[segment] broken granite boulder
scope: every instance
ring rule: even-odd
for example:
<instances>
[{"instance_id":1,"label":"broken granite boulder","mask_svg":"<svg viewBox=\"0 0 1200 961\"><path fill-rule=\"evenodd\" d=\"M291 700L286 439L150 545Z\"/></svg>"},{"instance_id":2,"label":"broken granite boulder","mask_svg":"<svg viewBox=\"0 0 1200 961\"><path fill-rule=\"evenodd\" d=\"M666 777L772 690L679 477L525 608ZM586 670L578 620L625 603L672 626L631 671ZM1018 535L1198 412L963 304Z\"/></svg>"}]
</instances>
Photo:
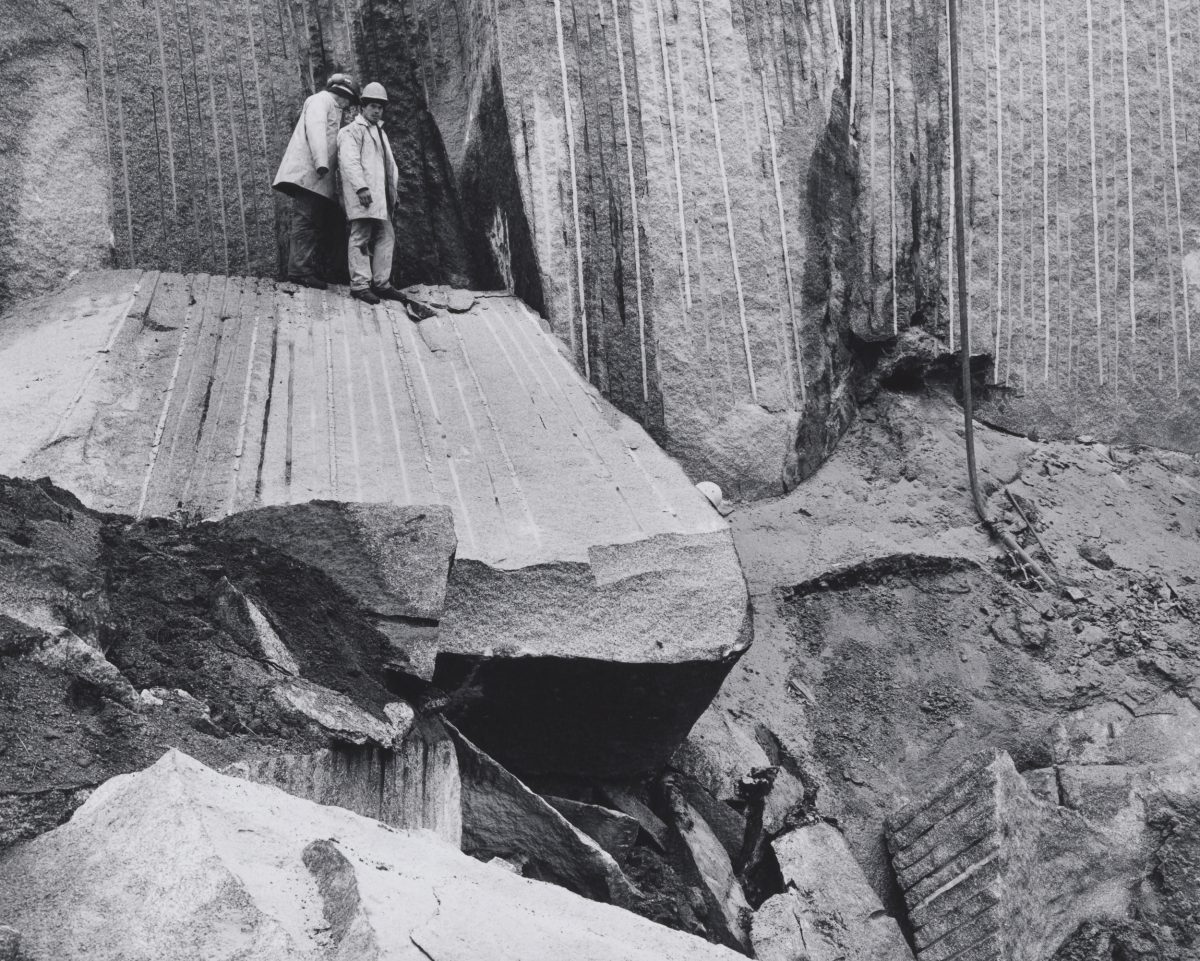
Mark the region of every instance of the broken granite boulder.
<instances>
[{"instance_id":1,"label":"broken granite boulder","mask_svg":"<svg viewBox=\"0 0 1200 961\"><path fill-rule=\"evenodd\" d=\"M547 795L543 799L575 827L589 837L614 858L618 865L623 866L638 835L640 826L637 820L620 812L598 805Z\"/></svg>"},{"instance_id":2,"label":"broken granite boulder","mask_svg":"<svg viewBox=\"0 0 1200 961\"><path fill-rule=\"evenodd\" d=\"M752 937L756 957L763 961L837 961L848 958L857 961L912 961L913 955L895 919L889 916L853 856L840 832L830 825L819 823L800 827L776 840L773 845L787 890L768 899L753 916Z\"/></svg>"},{"instance_id":3,"label":"broken granite boulder","mask_svg":"<svg viewBox=\"0 0 1200 961\"><path fill-rule=\"evenodd\" d=\"M265 507L237 513L222 520L219 527L231 537L258 541L324 572L366 610L382 618L439 621L444 607L447 579L457 546L451 509L437 504L420 506L315 500L296 505Z\"/></svg>"},{"instance_id":4,"label":"broken granite boulder","mask_svg":"<svg viewBox=\"0 0 1200 961\"><path fill-rule=\"evenodd\" d=\"M752 911L727 851L712 828L690 803L673 778L669 776L661 783L664 801L668 809L675 838L694 877L700 884L707 910L707 918L722 942L733 948L748 952L750 945L750 926Z\"/></svg>"},{"instance_id":5,"label":"broken granite boulder","mask_svg":"<svg viewBox=\"0 0 1200 961\"><path fill-rule=\"evenodd\" d=\"M52 478L90 507L146 519L170 515L218 521L214 527L321 571L390 642L395 668L449 691L467 684L480 696L454 719L482 748L513 769L611 778L637 776L661 768L751 640L747 593L728 524L641 427L609 405L570 366L536 314L511 295L489 295L416 326L390 303L370 309L337 294L302 288L286 292L252 278L135 274L91 275L0 329L0 368L14 373L0 387L0 473ZM80 293L103 281L123 291L122 309L87 316ZM453 515L453 540L442 521Z\"/></svg>"},{"instance_id":6,"label":"broken granite boulder","mask_svg":"<svg viewBox=\"0 0 1200 961\"><path fill-rule=\"evenodd\" d=\"M387 961L570 958L574 961L732 961L738 955L620 910L474 860L429 833L399 831L347 811L298 799L269 787L223 776L172 750L148 770L108 780L66 825L0 857L0 921L19 929L28 961L209 961L246 957L261 961L315 961L332 958Z\"/></svg>"}]
</instances>

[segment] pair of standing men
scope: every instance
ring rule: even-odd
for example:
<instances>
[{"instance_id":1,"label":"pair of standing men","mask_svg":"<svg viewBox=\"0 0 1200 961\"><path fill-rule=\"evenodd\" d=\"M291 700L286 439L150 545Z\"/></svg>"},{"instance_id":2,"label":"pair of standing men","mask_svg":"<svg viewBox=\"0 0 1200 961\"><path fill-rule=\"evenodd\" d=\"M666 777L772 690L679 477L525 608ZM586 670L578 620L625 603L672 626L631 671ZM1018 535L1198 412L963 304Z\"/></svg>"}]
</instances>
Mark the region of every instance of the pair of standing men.
<instances>
[{"instance_id":1,"label":"pair of standing men","mask_svg":"<svg viewBox=\"0 0 1200 961\"><path fill-rule=\"evenodd\" d=\"M292 197L293 211L288 270L289 280L322 290L328 285L317 277L317 239L332 218L338 197L350 223L348 254L352 296L373 305L383 299L402 299L390 282L394 242L391 212L395 204L398 169L381 122L388 95L380 83L369 83L361 92L350 76L339 73L329 77L325 89L307 98L272 187ZM343 113L354 102L361 110L348 125L342 126Z\"/></svg>"}]
</instances>

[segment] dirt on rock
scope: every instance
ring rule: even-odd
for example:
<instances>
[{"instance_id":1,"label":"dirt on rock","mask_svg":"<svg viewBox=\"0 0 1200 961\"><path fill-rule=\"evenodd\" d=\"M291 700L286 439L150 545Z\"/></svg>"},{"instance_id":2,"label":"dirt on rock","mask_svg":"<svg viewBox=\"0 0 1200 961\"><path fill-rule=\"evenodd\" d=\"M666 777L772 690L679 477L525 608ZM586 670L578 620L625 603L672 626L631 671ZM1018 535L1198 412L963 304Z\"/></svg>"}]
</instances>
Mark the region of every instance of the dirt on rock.
<instances>
[{"instance_id":1,"label":"dirt on rock","mask_svg":"<svg viewBox=\"0 0 1200 961\"><path fill-rule=\"evenodd\" d=\"M326 730L273 693L286 675L221 611L218 600L233 589L257 607L286 646L300 675L343 695L385 724L384 705L395 700L382 683L392 649L352 598L322 572L253 541L229 538L220 524L192 524L163 519L141 522L88 510L71 495L46 483L0 479L0 604L0 846L40 833L65 819L95 786L115 775L144 768L174 746L215 767L238 760L321 749L330 742Z\"/></svg>"},{"instance_id":2,"label":"dirt on rock","mask_svg":"<svg viewBox=\"0 0 1200 961\"><path fill-rule=\"evenodd\" d=\"M984 746L1008 750L1022 771L1056 764L1056 727L1110 704L1129 716L1167 691L1200 701L1200 591L1196 581L1200 550L1200 465L1190 456L1149 449L1121 449L1082 443L1039 443L981 428L978 434L982 484L989 507L1059 581L1059 592L1035 583L977 528L967 493L959 407L941 394L879 394L838 451L812 479L786 498L741 509L734 516L736 540L752 591L757 641L735 669L711 708L749 732L764 723L817 788L816 813L840 826L874 887L895 910L899 908L881 828L883 817ZM1108 569L1085 558L1079 545L1094 545L1113 561Z\"/></svg>"}]
</instances>

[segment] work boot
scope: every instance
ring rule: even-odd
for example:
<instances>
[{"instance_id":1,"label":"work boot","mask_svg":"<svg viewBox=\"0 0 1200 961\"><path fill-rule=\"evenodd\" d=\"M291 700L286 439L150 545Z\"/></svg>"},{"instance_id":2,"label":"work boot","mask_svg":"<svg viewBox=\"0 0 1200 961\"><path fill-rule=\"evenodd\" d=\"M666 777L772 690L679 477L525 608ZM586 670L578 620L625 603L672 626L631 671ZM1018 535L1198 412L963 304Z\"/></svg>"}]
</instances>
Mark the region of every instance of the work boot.
<instances>
[{"instance_id":1,"label":"work boot","mask_svg":"<svg viewBox=\"0 0 1200 961\"><path fill-rule=\"evenodd\" d=\"M405 299L401 293L389 284L385 286L372 286L372 292L379 298L385 300L401 301Z\"/></svg>"},{"instance_id":2,"label":"work boot","mask_svg":"<svg viewBox=\"0 0 1200 961\"><path fill-rule=\"evenodd\" d=\"M328 287L327 283L312 275L306 275L302 276L294 276L288 278L291 283L310 288L320 290L326 290Z\"/></svg>"},{"instance_id":3,"label":"work boot","mask_svg":"<svg viewBox=\"0 0 1200 961\"><path fill-rule=\"evenodd\" d=\"M350 289L351 297L371 305L376 305L380 303L380 299L371 289Z\"/></svg>"}]
</instances>

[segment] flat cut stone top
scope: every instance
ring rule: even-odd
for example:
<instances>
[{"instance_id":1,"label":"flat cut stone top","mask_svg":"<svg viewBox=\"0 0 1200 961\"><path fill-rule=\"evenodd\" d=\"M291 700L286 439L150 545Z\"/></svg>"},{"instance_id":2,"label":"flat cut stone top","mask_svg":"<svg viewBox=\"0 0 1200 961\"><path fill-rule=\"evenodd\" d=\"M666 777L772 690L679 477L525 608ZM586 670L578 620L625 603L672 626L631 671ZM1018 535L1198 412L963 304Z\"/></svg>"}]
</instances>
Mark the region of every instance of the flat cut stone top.
<instances>
[{"instance_id":1,"label":"flat cut stone top","mask_svg":"<svg viewBox=\"0 0 1200 961\"><path fill-rule=\"evenodd\" d=\"M561 561L588 562L592 548L637 542L660 535L728 535L728 527L679 468L636 423L619 413L574 371L536 315L515 297L478 293L469 309L414 323L399 303L370 307L350 299L344 288L321 292L260 279L131 271L84 274L62 292L17 306L0 323L0 474L51 478L95 508L141 516L173 514L214 519L252 507L322 499L450 506L455 519L459 556L505 570Z\"/></svg>"}]
</instances>

